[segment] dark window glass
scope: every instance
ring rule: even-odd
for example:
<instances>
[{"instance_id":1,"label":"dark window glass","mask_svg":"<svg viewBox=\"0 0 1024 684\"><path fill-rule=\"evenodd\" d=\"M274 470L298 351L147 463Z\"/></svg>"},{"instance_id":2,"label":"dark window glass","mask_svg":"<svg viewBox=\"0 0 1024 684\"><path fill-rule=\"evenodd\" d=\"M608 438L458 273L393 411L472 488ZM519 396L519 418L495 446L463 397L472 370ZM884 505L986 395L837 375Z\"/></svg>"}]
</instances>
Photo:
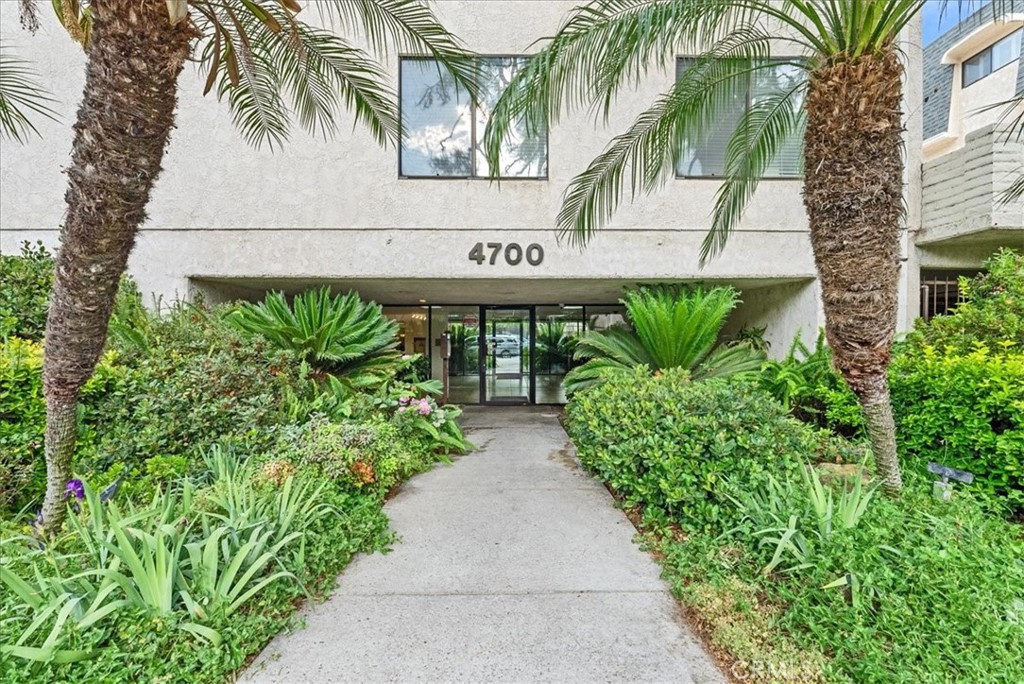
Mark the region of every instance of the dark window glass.
<instances>
[{"instance_id":1,"label":"dark window glass","mask_svg":"<svg viewBox=\"0 0 1024 684\"><path fill-rule=\"evenodd\" d=\"M790 90L801 79L801 70L792 64L778 63L756 72L749 77L735 80L733 91L724 91L725 107L720 107L714 120L691 132L684 144L677 170L678 176L715 177L725 175L725 160L729 140L738 126L747 108L764 99ZM770 177L794 177L801 175L802 163L802 139L795 134L783 143L765 174ZM694 60L685 58L678 61L677 74L681 74L693 65ZM791 101L791 105L803 107L803 96L801 92Z\"/></svg>"},{"instance_id":2,"label":"dark window glass","mask_svg":"<svg viewBox=\"0 0 1024 684\"><path fill-rule=\"evenodd\" d=\"M468 94L456 88L451 75L433 60L412 58L402 60L400 97L404 128L400 160L401 174L405 176L472 177L488 177L490 170L482 151L482 140L491 110L515 73L529 59L524 57L481 57L481 101L473 104ZM546 131L534 136L527 135L524 124L514 127L504 142L500 158L500 176L504 178L544 178L547 174L547 148Z\"/></svg>"}]
</instances>

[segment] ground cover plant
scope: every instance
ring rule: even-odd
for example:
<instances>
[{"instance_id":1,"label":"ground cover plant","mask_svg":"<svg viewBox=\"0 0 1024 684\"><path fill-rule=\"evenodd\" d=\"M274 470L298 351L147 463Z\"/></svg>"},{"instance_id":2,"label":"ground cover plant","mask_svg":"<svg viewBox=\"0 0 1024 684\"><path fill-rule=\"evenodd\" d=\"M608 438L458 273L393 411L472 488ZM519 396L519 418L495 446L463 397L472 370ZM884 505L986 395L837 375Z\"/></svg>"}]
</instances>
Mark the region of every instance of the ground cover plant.
<instances>
[{"instance_id":1,"label":"ground cover plant","mask_svg":"<svg viewBox=\"0 0 1024 684\"><path fill-rule=\"evenodd\" d=\"M753 382L732 380L695 381L676 370L654 376L641 370L578 393L567 407L566 423L583 465L603 479L640 520L648 546L662 561L666 574L716 649L726 654L733 674L743 681L876 682L1024 681L1024 529L1005 520L985 499L969 489L958 489L950 503L931 498L931 479L917 466L907 468L907 488L899 499L880 494L863 447L789 416L784 407Z\"/></svg>"},{"instance_id":2,"label":"ground cover plant","mask_svg":"<svg viewBox=\"0 0 1024 684\"><path fill-rule=\"evenodd\" d=\"M401 381L402 363L390 363L390 375L375 369L373 386L355 386L305 362L300 354L250 330L239 330L233 318L239 306L175 305L161 317L145 311L133 286L125 283L115 308L110 341L94 376L83 389L73 478L66 483L67 521L54 536L41 534L35 522L44 491L43 442L45 411L41 382L43 345L37 340L6 336L0 344L0 681L224 682L289 621L301 601L324 595L355 552L385 549L392 541L382 503L403 480L469 447L456 422L458 408L436 404L437 383ZM12 291L35 277L3 282L4 297L31 303L22 310L30 319L45 319L45 301Z\"/></svg>"}]
</instances>

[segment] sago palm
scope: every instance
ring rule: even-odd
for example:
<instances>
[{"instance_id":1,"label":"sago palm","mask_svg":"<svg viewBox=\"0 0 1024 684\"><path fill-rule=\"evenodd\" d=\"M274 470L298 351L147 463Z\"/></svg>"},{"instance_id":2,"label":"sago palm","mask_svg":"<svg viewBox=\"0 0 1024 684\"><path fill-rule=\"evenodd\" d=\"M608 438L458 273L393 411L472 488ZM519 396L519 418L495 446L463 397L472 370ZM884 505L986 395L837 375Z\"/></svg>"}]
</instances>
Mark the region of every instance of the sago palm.
<instances>
[{"instance_id":1,"label":"sago palm","mask_svg":"<svg viewBox=\"0 0 1024 684\"><path fill-rule=\"evenodd\" d=\"M670 89L609 145L568 187L557 222L559 230L582 244L612 216L624 196L655 191L673 176L685 148L699 150L705 137L754 78L764 78L776 85L745 108L727 142L722 183L713 206L712 225L702 247L701 263L719 253L777 154L794 136L803 136L804 200L822 292L827 334L836 364L863 407L878 470L888 492L898 492L901 481L886 371L896 324L901 222L903 218L902 99L904 70L897 47L898 37L925 5L925 0L593 0L575 10L551 39L515 77L494 108L485 137L486 152L493 164L512 126L521 125L530 133L546 129L567 111L590 107L607 115L618 91L635 85L655 68L674 65L679 55L693 56ZM777 78L781 66L788 78Z\"/></svg>"},{"instance_id":2,"label":"sago palm","mask_svg":"<svg viewBox=\"0 0 1024 684\"><path fill-rule=\"evenodd\" d=\"M606 330L588 332L579 338L574 357L587 362L566 374L564 385L567 395L600 383L613 374L630 372L634 368L643 365L654 371L671 368L689 369L694 379L729 376L758 370L766 359L765 354L746 343L715 346L720 332L730 313L738 303L737 292L731 288L717 288L710 290L674 291L670 289L655 288L628 292L623 300L632 329L616 325Z\"/></svg>"},{"instance_id":3,"label":"sago palm","mask_svg":"<svg viewBox=\"0 0 1024 684\"><path fill-rule=\"evenodd\" d=\"M438 60L469 93L475 93L472 61L466 60L458 40L442 27L423 0L319 0L313 4L294 0L51 0L59 21L86 52L86 77L67 174L66 210L45 337L44 389L47 405L46 455L48 476L42 515L47 529L58 528L64 515L64 490L76 437L76 405L80 388L91 374L102 350L114 297L157 178L175 118L179 75L186 61L194 60L205 73L203 89L226 101L243 136L254 145L280 146L295 125L327 137L335 132L339 110L346 109L382 144L394 143L399 135L397 106L389 75L379 61L391 49L428 55ZM33 0L21 0L25 25L38 25ZM328 28L321 28L296 18L307 5Z\"/></svg>"},{"instance_id":4,"label":"sago palm","mask_svg":"<svg viewBox=\"0 0 1024 684\"><path fill-rule=\"evenodd\" d=\"M340 376L359 376L396 363L401 355L397 352L399 325L384 316L380 306L372 302L363 302L356 292L333 296L328 287L297 294L290 306L282 292L271 292L258 304L245 303L228 317L239 329L264 336L278 348L292 351L313 366Z\"/></svg>"}]
</instances>

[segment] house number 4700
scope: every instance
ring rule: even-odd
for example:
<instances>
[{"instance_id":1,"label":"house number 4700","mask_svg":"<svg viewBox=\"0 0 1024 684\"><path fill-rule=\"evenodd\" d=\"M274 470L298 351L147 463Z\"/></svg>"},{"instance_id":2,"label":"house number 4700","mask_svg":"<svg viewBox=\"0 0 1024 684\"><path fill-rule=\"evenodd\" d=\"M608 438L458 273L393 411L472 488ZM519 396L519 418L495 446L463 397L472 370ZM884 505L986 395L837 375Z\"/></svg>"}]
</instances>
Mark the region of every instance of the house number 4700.
<instances>
[{"instance_id":1,"label":"house number 4700","mask_svg":"<svg viewBox=\"0 0 1024 684\"><path fill-rule=\"evenodd\" d=\"M536 266L542 263L544 256L544 252L541 245L535 243L528 245L525 249L518 243L487 243L477 242L469 252L468 258L481 266L487 260L491 266L497 263L499 255L503 253L504 262L513 266L520 264L524 258L529 265ZM489 255L485 252L489 251Z\"/></svg>"}]
</instances>

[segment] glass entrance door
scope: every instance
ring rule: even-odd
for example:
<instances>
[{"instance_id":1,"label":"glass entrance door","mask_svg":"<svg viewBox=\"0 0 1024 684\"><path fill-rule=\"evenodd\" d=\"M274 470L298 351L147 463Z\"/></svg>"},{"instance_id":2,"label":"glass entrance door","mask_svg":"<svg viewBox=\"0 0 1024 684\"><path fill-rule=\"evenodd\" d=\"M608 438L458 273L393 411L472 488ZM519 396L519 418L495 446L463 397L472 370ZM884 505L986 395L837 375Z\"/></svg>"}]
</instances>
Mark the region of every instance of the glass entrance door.
<instances>
[{"instance_id":1,"label":"glass entrance door","mask_svg":"<svg viewBox=\"0 0 1024 684\"><path fill-rule=\"evenodd\" d=\"M481 347L484 351L481 373L481 395L485 403L504 403L529 404L534 402L534 391L532 367L534 355L534 312L532 307L507 308L499 307L487 307L482 310Z\"/></svg>"}]
</instances>

